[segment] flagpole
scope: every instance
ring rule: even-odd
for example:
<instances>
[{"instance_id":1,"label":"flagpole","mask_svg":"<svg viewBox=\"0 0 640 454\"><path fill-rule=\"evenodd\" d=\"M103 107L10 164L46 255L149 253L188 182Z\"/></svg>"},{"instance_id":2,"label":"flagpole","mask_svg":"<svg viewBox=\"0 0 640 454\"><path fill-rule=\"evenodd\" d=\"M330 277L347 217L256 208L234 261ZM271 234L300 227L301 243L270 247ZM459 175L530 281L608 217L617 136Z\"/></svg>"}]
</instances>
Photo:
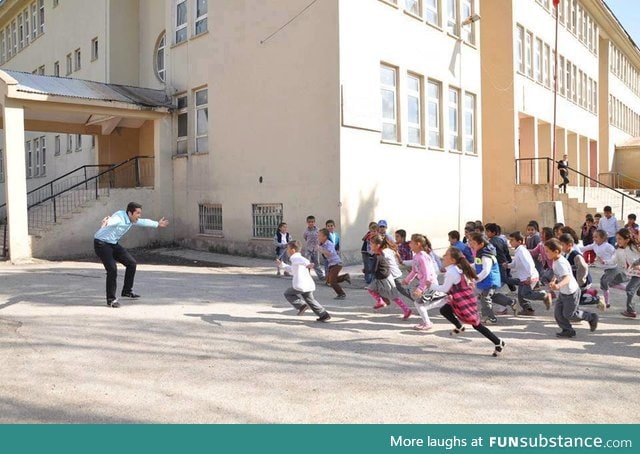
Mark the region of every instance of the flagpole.
<instances>
[{"instance_id":1,"label":"flagpole","mask_svg":"<svg viewBox=\"0 0 640 454\"><path fill-rule=\"evenodd\" d=\"M558 34L559 12L559 6L560 0L553 0L553 4L555 9L555 37L554 60L554 88L553 109L552 154L551 185L551 201L555 201L556 154L556 133L557 111L557 100L558 78Z\"/></svg>"}]
</instances>

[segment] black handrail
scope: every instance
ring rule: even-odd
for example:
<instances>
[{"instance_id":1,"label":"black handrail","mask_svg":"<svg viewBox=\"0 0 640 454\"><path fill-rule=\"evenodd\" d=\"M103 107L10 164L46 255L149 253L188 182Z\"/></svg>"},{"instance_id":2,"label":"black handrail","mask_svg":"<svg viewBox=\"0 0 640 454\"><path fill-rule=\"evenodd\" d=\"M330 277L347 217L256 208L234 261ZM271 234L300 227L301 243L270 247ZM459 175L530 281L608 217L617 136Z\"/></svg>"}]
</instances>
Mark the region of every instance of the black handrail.
<instances>
[{"instance_id":1,"label":"black handrail","mask_svg":"<svg viewBox=\"0 0 640 454\"><path fill-rule=\"evenodd\" d=\"M34 193L47 187L52 187L53 184L67 177L72 174L84 169L85 179L87 178L86 173L86 168L103 167L112 167L116 164L97 164L95 165L87 165L81 166L69 172L46 183L27 192L27 196ZM0 208L6 207L6 202L2 204L1 203Z\"/></svg>"},{"instance_id":2,"label":"black handrail","mask_svg":"<svg viewBox=\"0 0 640 454\"><path fill-rule=\"evenodd\" d=\"M71 174L85 167L101 167L108 166L108 169L73 185L67 188L28 206L28 210L53 199L54 209L54 222L57 222L56 203L56 198L79 187L84 185L88 190L89 183L95 181L96 199L99 197L98 184L98 180L103 176L109 174L113 175L114 172L134 160L136 169L135 176L136 187L141 186L140 173L140 159L153 159L153 156L135 156L124 161L118 164L100 165L89 165L80 167L40 187L28 193L30 193L48 186L52 187L51 183ZM4 235L2 247L2 254L5 258L8 252L7 241L7 216L4 216ZM110 178L109 187L111 188L113 183ZM7 204L2 204L0 208L4 207Z\"/></svg>"},{"instance_id":3,"label":"black handrail","mask_svg":"<svg viewBox=\"0 0 640 454\"><path fill-rule=\"evenodd\" d=\"M583 191L582 202L586 202L586 179L594 183L598 186L606 188L616 193L621 196L621 207L622 215L624 215L624 207L625 199L628 199L633 202L640 204L640 200L625 193L585 174L570 167L567 167L568 170L584 178L582 187ZM516 170L516 184L520 183L519 163L523 161L525 162L529 161L531 162L532 176L533 174L534 165L536 161L546 161L547 167L547 179L546 183L550 183L550 168L553 168L554 161L548 157L541 157L535 158L518 158L515 160Z\"/></svg>"}]
</instances>

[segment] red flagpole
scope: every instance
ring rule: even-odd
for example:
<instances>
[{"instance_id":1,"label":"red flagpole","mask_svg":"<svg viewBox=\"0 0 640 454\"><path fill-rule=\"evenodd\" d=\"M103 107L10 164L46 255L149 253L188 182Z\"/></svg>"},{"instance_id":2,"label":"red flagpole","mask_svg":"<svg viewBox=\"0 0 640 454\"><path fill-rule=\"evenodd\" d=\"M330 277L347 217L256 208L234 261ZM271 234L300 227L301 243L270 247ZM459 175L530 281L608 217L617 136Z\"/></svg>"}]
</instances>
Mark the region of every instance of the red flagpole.
<instances>
[{"instance_id":1,"label":"red flagpole","mask_svg":"<svg viewBox=\"0 0 640 454\"><path fill-rule=\"evenodd\" d=\"M555 9L555 33L554 78L553 119L553 128L552 135L553 139L552 144L552 160L551 183L551 201L555 201L555 195L556 157L556 132L557 110L557 99L558 77L558 33L559 11L559 6L560 0L553 0L553 4Z\"/></svg>"}]
</instances>

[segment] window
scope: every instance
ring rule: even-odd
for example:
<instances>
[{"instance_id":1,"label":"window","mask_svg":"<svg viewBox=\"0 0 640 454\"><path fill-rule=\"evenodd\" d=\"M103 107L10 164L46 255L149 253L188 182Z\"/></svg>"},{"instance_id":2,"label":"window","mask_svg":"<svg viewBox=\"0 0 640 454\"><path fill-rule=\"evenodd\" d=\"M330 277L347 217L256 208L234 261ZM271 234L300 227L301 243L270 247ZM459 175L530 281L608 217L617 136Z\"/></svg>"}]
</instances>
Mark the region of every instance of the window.
<instances>
[{"instance_id":1,"label":"window","mask_svg":"<svg viewBox=\"0 0 640 454\"><path fill-rule=\"evenodd\" d=\"M581 105L586 108L587 108L587 96L588 98L587 91L587 79L587 75L586 73L582 73L582 103Z\"/></svg>"},{"instance_id":2,"label":"window","mask_svg":"<svg viewBox=\"0 0 640 454\"><path fill-rule=\"evenodd\" d=\"M32 40L35 40L38 35L38 11L36 2L34 1L31 5L31 21L32 27L31 25Z\"/></svg>"},{"instance_id":3,"label":"window","mask_svg":"<svg viewBox=\"0 0 640 454\"><path fill-rule=\"evenodd\" d=\"M188 108L187 96L179 96L177 99L177 146L176 150L177 154L184 154L188 152L188 113L187 106Z\"/></svg>"},{"instance_id":4,"label":"window","mask_svg":"<svg viewBox=\"0 0 640 454\"><path fill-rule=\"evenodd\" d=\"M466 25L461 28L461 36L463 40L471 44L475 44L475 24L476 23L472 22ZM462 0L461 5L461 16L462 20L471 17L473 13L472 0Z\"/></svg>"},{"instance_id":5,"label":"window","mask_svg":"<svg viewBox=\"0 0 640 454\"><path fill-rule=\"evenodd\" d=\"M5 34L4 30L0 30L0 64L4 64L6 60L5 36Z\"/></svg>"},{"instance_id":6,"label":"window","mask_svg":"<svg viewBox=\"0 0 640 454\"><path fill-rule=\"evenodd\" d=\"M564 58L563 56L559 56L559 64L557 76L559 78L557 79L558 85L558 92L563 96L565 95L564 88L565 86L564 81L565 77L564 70Z\"/></svg>"},{"instance_id":7,"label":"window","mask_svg":"<svg viewBox=\"0 0 640 454\"><path fill-rule=\"evenodd\" d=\"M186 0L176 0L176 11L175 34L175 43L177 44L187 40L187 4Z\"/></svg>"},{"instance_id":8,"label":"window","mask_svg":"<svg viewBox=\"0 0 640 454\"><path fill-rule=\"evenodd\" d=\"M35 138L34 140L33 138L33 148L35 152L34 177L38 177L40 173L41 157L40 140L39 138Z\"/></svg>"},{"instance_id":9,"label":"window","mask_svg":"<svg viewBox=\"0 0 640 454\"><path fill-rule=\"evenodd\" d=\"M92 39L91 44L91 60L94 61L98 59L99 53L99 45L98 38L96 37Z\"/></svg>"},{"instance_id":10,"label":"window","mask_svg":"<svg viewBox=\"0 0 640 454\"><path fill-rule=\"evenodd\" d=\"M405 11L406 11L417 16L421 16L421 4L420 0L405 0Z\"/></svg>"},{"instance_id":11,"label":"window","mask_svg":"<svg viewBox=\"0 0 640 454\"><path fill-rule=\"evenodd\" d=\"M195 117L196 121L196 147L195 149L196 153L207 152L208 150L208 89L203 89L195 92L195 105L196 113Z\"/></svg>"},{"instance_id":12,"label":"window","mask_svg":"<svg viewBox=\"0 0 640 454\"><path fill-rule=\"evenodd\" d=\"M447 15L446 28L448 32L456 36L458 35L458 28L457 11L458 9L457 4L457 0L446 0L447 7L446 12Z\"/></svg>"},{"instance_id":13,"label":"window","mask_svg":"<svg viewBox=\"0 0 640 454\"><path fill-rule=\"evenodd\" d=\"M381 65L380 70L381 93L382 109L382 140L399 141L398 135L397 108L397 93L396 88L397 72L395 68L383 65Z\"/></svg>"},{"instance_id":14,"label":"window","mask_svg":"<svg viewBox=\"0 0 640 454\"><path fill-rule=\"evenodd\" d=\"M408 143L413 144L422 144L422 134L421 125L422 121L421 104L422 78L418 76L409 74L407 77L407 84L408 134Z\"/></svg>"},{"instance_id":15,"label":"window","mask_svg":"<svg viewBox=\"0 0 640 454\"><path fill-rule=\"evenodd\" d=\"M535 42L535 48L534 71L534 77L538 82L542 82L543 78L542 77L542 43L541 39L537 38Z\"/></svg>"},{"instance_id":16,"label":"window","mask_svg":"<svg viewBox=\"0 0 640 454\"><path fill-rule=\"evenodd\" d=\"M59 61L55 61L57 62L54 62L53 71L53 75L57 77L61 76L60 75L60 65Z\"/></svg>"},{"instance_id":17,"label":"window","mask_svg":"<svg viewBox=\"0 0 640 454\"><path fill-rule=\"evenodd\" d=\"M39 75L45 75L45 66L43 65L39 67L38 66L37 73Z\"/></svg>"},{"instance_id":18,"label":"window","mask_svg":"<svg viewBox=\"0 0 640 454\"><path fill-rule=\"evenodd\" d=\"M32 152L31 141L27 141L26 144L26 155L27 177L31 178L33 174L33 157Z\"/></svg>"},{"instance_id":19,"label":"window","mask_svg":"<svg viewBox=\"0 0 640 454\"><path fill-rule=\"evenodd\" d=\"M550 70L550 57L551 53L550 46L547 44L544 45L543 64L542 70L543 76L543 82L545 86L549 87L550 85L549 68Z\"/></svg>"},{"instance_id":20,"label":"window","mask_svg":"<svg viewBox=\"0 0 640 454\"><path fill-rule=\"evenodd\" d=\"M597 105L598 107L598 92L597 81L594 80L593 96L592 105L593 112L597 114L598 110Z\"/></svg>"},{"instance_id":21,"label":"window","mask_svg":"<svg viewBox=\"0 0 640 454\"><path fill-rule=\"evenodd\" d=\"M440 148L442 147L441 132L441 124L440 120L441 116L441 83L430 79L428 82L428 117L429 139L429 146Z\"/></svg>"},{"instance_id":22,"label":"window","mask_svg":"<svg viewBox=\"0 0 640 454\"><path fill-rule=\"evenodd\" d=\"M40 176L45 176L46 174L46 140L45 136L40 137L41 155L41 167Z\"/></svg>"},{"instance_id":23,"label":"window","mask_svg":"<svg viewBox=\"0 0 640 454\"><path fill-rule=\"evenodd\" d=\"M199 206L199 234L209 234L218 235L222 234L223 227L222 220L222 206L218 204L201 203Z\"/></svg>"},{"instance_id":24,"label":"window","mask_svg":"<svg viewBox=\"0 0 640 454\"><path fill-rule=\"evenodd\" d=\"M71 153L73 150L73 137L71 134L67 134L66 145L66 153Z\"/></svg>"},{"instance_id":25,"label":"window","mask_svg":"<svg viewBox=\"0 0 640 454\"><path fill-rule=\"evenodd\" d=\"M570 100L572 96L571 93L571 63L567 58L566 62L565 73L565 88L566 98Z\"/></svg>"},{"instance_id":26,"label":"window","mask_svg":"<svg viewBox=\"0 0 640 454\"><path fill-rule=\"evenodd\" d=\"M208 0L196 0L196 8L195 31L195 35L198 35L207 31L208 27L208 18L207 20L208 12Z\"/></svg>"},{"instance_id":27,"label":"window","mask_svg":"<svg viewBox=\"0 0 640 454\"><path fill-rule=\"evenodd\" d=\"M82 151L82 135L80 134L76 134L75 139L75 151L78 152Z\"/></svg>"},{"instance_id":28,"label":"window","mask_svg":"<svg viewBox=\"0 0 640 454\"><path fill-rule=\"evenodd\" d=\"M278 224L282 222L283 216L283 204L252 204L253 222L253 237L258 238L272 238L277 229Z\"/></svg>"},{"instance_id":29,"label":"window","mask_svg":"<svg viewBox=\"0 0 640 454\"><path fill-rule=\"evenodd\" d=\"M24 43L25 47L29 45L31 37L30 34L30 10L28 7L23 11L24 25Z\"/></svg>"},{"instance_id":30,"label":"window","mask_svg":"<svg viewBox=\"0 0 640 454\"><path fill-rule=\"evenodd\" d=\"M54 8L58 6L59 2L59 0L53 0L53 6Z\"/></svg>"},{"instance_id":31,"label":"window","mask_svg":"<svg viewBox=\"0 0 640 454\"><path fill-rule=\"evenodd\" d=\"M525 44L525 72L528 77L533 77L532 57L533 37L532 32L526 32L525 39L526 37Z\"/></svg>"},{"instance_id":32,"label":"window","mask_svg":"<svg viewBox=\"0 0 640 454\"><path fill-rule=\"evenodd\" d=\"M80 49L76 49L74 52L74 71L77 71L81 69L81 51Z\"/></svg>"},{"instance_id":33,"label":"window","mask_svg":"<svg viewBox=\"0 0 640 454\"><path fill-rule=\"evenodd\" d=\"M11 23L11 29L12 45L12 49L13 55L17 55L18 49L17 33L16 26L16 22L14 19Z\"/></svg>"},{"instance_id":34,"label":"window","mask_svg":"<svg viewBox=\"0 0 640 454\"><path fill-rule=\"evenodd\" d=\"M39 34L45 33L44 32L45 14L44 1L45 0L38 0L39 11L38 18Z\"/></svg>"},{"instance_id":35,"label":"window","mask_svg":"<svg viewBox=\"0 0 640 454\"><path fill-rule=\"evenodd\" d=\"M61 153L61 142L60 135L56 135L54 138L54 154L55 156L59 156Z\"/></svg>"},{"instance_id":36,"label":"window","mask_svg":"<svg viewBox=\"0 0 640 454\"><path fill-rule=\"evenodd\" d=\"M72 66L73 59L72 58L72 54L67 54L66 59L66 75L69 76L72 72L73 71Z\"/></svg>"},{"instance_id":37,"label":"window","mask_svg":"<svg viewBox=\"0 0 640 454\"><path fill-rule=\"evenodd\" d=\"M470 93L465 93L464 106L464 151L470 153L476 153L476 142L475 137L476 133L475 120L476 117L475 112L476 107L475 95Z\"/></svg>"},{"instance_id":38,"label":"window","mask_svg":"<svg viewBox=\"0 0 640 454\"><path fill-rule=\"evenodd\" d=\"M427 22L432 24L438 26L440 25L439 12L439 8L438 8L440 0L425 0L425 15Z\"/></svg>"},{"instance_id":39,"label":"window","mask_svg":"<svg viewBox=\"0 0 640 454\"><path fill-rule=\"evenodd\" d=\"M459 139L459 101L460 103L459 89L453 88L449 88L448 95L448 106L449 116L448 120L449 136L449 150L461 150Z\"/></svg>"},{"instance_id":40,"label":"window","mask_svg":"<svg viewBox=\"0 0 640 454\"><path fill-rule=\"evenodd\" d=\"M571 79L572 85L571 89L572 93L572 99L575 103L577 99L577 92L576 87L577 89L576 80L577 74L576 65L572 65Z\"/></svg>"},{"instance_id":41,"label":"window","mask_svg":"<svg viewBox=\"0 0 640 454\"><path fill-rule=\"evenodd\" d=\"M17 17L18 31L18 49L21 50L24 48L24 26L23 17L22 13L19 13Z\"/></svg>"},{"instance_id":42,"label":"window","mask_svg":"<svg viewBox=\"0 0 640 454\"><path fill-rule=\"evenodd\" d=\"M157 78L162 82L165 82L165 59L166 37L166 33L163 31L157 41L154 56L155 73Z\"/></svg>"},{"instance_id":43,"label":"window","mask_svg":"<svg viewBox=\"0 0 640 454\"><path fill-rule=\"evenodd\" d=\"M3 151L4 150L0 149L0 183L3 183L5 179L4 174L4 158Z\"/></svg>"}]
</instances>

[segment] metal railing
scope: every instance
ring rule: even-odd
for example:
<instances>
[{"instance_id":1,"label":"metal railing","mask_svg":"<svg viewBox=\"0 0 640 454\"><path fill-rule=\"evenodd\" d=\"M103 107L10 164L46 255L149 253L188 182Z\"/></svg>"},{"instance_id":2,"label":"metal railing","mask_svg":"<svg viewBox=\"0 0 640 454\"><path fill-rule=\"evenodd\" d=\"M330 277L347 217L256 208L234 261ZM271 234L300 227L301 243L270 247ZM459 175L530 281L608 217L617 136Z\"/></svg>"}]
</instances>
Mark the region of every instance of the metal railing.
<instances>
[{"instance_id":1,"label":"metal railing","mask_svg":"<svg viewBox=\"0 0 640 454\"><path fill-rule=\"evenodd\" d=\"M570 181L569 185L571 193L582 203L595 202L598 207L608 205L614 207L613 211L619 214L625 220L625 212L630 213L640 211L640 200L612 186L567 166ZM515 160L516 184L551 184L551 172L556 171L555 163L551 158L544 157L540 158L520 158ZM560 183L563 178L557 177L555 182Z\"/></svg>"},{"instance_id":2,"label":"metal railing","mask_svg":"<svg viewBox=\"0 0 640 454\"><path fill-rule=\"evenodd\" d=\"M49 224L56 223L62 217L69 214L89 201L108 196L111 188L128 188L153 186L154 170L153 157L137 156L116 164L83 166L28 192L27 196L28 224L30 230L42 228ZM0 209L0 229L3 229L2 236L3 245L0 251L5 258L8 254L6 204L1 204Z\"/></svg>"},{"instance_id":3,"label":"metal railing","mask_svg":"<svg viewBox=\"0 0 640 454\"><path fill-rule=\"evenodd\" d=\"M640 180L621 173L615 172L605 172L598 174L598 180L602 181L609 185L619 189L632 190L640 190Z\"/></svg>"}]
</instances>

